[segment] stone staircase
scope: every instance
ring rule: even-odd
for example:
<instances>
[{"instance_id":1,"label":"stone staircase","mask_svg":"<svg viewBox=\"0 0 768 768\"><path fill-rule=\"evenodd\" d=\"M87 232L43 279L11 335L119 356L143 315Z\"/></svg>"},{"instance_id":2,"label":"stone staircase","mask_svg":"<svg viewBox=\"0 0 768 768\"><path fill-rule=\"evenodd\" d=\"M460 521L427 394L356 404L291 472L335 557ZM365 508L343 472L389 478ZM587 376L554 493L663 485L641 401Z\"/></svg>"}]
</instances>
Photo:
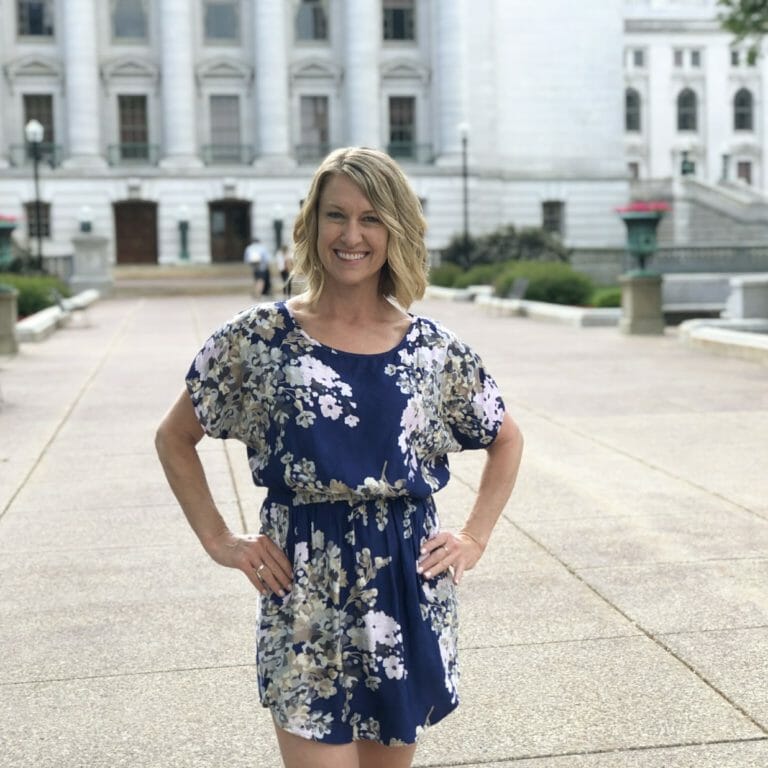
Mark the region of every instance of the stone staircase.
<instances>
[{"instance_id":1,"label":"stone staircase","mask_svg":"<svg viewBox=\"0 0 768 768\"><path fill-rule=\"evenodd\" d=\"M241 293L249 295L252 285L252 275L249 267L242 263L217 264L145 265L118 265L113 268L114 284L113 295L119 297L153 295L195 295Z\"/></svg>"}]
</instances>

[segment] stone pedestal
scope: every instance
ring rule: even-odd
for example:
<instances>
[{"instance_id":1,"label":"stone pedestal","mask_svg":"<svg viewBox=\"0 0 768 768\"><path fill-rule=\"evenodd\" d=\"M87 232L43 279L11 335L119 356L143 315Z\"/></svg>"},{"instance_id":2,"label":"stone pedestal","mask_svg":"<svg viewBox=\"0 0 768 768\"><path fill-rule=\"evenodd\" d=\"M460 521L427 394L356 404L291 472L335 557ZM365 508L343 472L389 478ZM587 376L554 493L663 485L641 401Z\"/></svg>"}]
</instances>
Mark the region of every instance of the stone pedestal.
<instances>
[{"instance_id":1,"label":"stone pedestal","mask_svg":"<svg viewBox=\"0 0 768 768\"><path fill-rule=\"evenodd\" d=\"M0 354L15 354L18 350L18 345L15 333L15 328L17 320L17 300L18 292L14 289L7 286L0 285Z\"/></svg>"},{"instance_id":2,"label":"stone pedestal","mask_svg":"<svg viewBox=\"0 0 768 768\"><path fill-rule=\"evenodd\" d=\"M69 281L69 286L73 293L92 288L98 290L101 296L108 296L112 292L114 281L108 259L108 238L96 235L82 233L72 238L74 254L73 274Z\"/></svg>"},{"instance_id":3,"label":"stone pedestal","mask_svg":"<svg viewBox=\"0 0 768 768\"><path fill-rule=\"evenodd\" d=\"M628 334L664 334L664 321L661 296L662 279L660 275L645 273L630 273L619 277L622 291L622 314L619 325L621 332Z\"/></svg>"},{"instance_id":4,"label":"stone pedestal","mask_svg":"<svg viewBox=\"0 0 768 768\"><path fill-rule=\"evenodd\" d=\"M730 291L727 301L724 316L730 319L741 319L768 318L768 274L755 275L734 277L730 279Z\"/></svg>"}]
</instances>

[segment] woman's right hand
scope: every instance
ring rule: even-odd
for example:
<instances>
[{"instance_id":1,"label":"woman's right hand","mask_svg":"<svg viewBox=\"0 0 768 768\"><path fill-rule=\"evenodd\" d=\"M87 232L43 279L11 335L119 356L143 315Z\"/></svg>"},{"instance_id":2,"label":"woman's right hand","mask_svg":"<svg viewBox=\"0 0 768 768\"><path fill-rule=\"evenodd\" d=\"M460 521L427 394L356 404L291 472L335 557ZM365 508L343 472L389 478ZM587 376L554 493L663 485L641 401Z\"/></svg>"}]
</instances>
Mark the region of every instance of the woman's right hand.
<instances>
[{"instance_id":1,"label":"woman's right hand","mask_svg":"<svg viewBox=\"0 0 768 768\"><path fill-rule=\"evenodd\" d=\"M283 551L268 536L261 534L236 535L229 531L224 531L204 545L211 558L222 566L240 569L263 596L273 592L282 597L292 589L292 571L290 562Z\"/></svg>"}]
</instances>

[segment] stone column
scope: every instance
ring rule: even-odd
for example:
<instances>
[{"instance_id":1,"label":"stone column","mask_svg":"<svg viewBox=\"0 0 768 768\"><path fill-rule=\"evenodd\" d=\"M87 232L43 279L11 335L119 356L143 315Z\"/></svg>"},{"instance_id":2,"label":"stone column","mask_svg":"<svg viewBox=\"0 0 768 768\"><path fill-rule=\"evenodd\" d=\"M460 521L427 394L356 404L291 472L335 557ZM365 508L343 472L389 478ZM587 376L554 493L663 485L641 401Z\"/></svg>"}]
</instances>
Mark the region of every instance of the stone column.
<instances>
[{"instance_id":1,"label":"stone column","mask_svg":"<svg viewBox=\"0 0 768 768\"><path fill-rule=\"evenodd\" d=\"M3 86L0 86L0 168L5 168L9 167L9 162L7 154L8 145L5 136L5 115L9 114L9 105L4 103L4 96L5 90Z\"/></svg>"},{"instance_id":2,"label":"stone column","mask_svg":"<svg viewBox=\"0 0 768 768\"><path fill-rule=\"evenodd\" d=\"M344 28L344 54L345 112L347 120L346 144L379 147L382 141L380 121L380 100L379 56L382 37L382 16L381 3L377 0L347 0L343 8Z\"/></svg>"},{"instance_id":3,"label":"stone column","mask_svg":"<svg viewBox=\"0 0 768 768\"><path fill-rule=\"evenodd\" d=\"M436 21L436 34L434 60L436 112L438 124L435 133L438 143L435 149L438 157L450 156L454 162L461 152L461 141L459 126L462 122L469 122L466 104L464 78L465 73L462 28L461 0L436 0L431 7Z\"/></svg>"},{"instance_id":4,"label":"stone column","mask_svg":"<svg viewBox=\"0 0 768 768\"><path fill-rule=\"evenodd\" d=\"M256 123L259 133L258 164L285 164L291 152L289 137L290 115L288 93L288 30L286 26L286 4L282 0L260 0L253 4L254 19L256 108Z\"/></svg>"},{"instance_id":5,"label":"stone column","mask_svg":"<svg viewBox=\"0 0 768 768\"><path fill-rule=\"evenodd\" d=\"M160 14L161 79L162 118L164 143L162 166L168 167L200 166L196 135L197 117L194 73L192 13L194 4L186 0L161 0Z\"/></svg>"},{"instance_id":6,"label":"stone column","mask_svg":"<svg viewBox=\"0 0 768 768\"><path fill-rule=\"evenodd\" d=\"M70 167L88 167L105 165L101 144L101 119L99 107L100 88L99 80L96 25L92 22L96 17L95 0L69 0L61 4L63 20L63 47L66 76L65 82L67 134L69 157L65 164ZM46 142L51 137L43 137Z\"/></svg>"}]
</instances>

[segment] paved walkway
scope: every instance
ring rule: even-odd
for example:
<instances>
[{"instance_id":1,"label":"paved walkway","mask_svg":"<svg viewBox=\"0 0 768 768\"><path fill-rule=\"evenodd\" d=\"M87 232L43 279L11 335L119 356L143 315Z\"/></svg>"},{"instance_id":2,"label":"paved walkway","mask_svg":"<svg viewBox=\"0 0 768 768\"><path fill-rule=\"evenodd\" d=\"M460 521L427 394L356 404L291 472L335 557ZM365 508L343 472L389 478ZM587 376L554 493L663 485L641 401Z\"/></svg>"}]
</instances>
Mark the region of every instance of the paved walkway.
<instances>
[{"instance_id":1,"label":"paved walkway","mask_svg":"<svg viewBox=\"0 0 768 768\"><path fill-rule=\"evenodd\" d=\"M482 564L461 586L463 703L456 714L430 731L417 755L416 766L490 768L765 768L768 756L768 367L683 348L674 338L627 338L612 329L577 329L520 319L489 317L472 305L426 302L416 309L446 322L482 353L526 435L527 445L519 486ZM246 295L106 300L90 309L90 325L75 322L40 345L25 344L19 357L0 360L0 765L42 768L279 767L268 715L257 705L252 636L254 593L241 575L212 565L200 550L166 487L152 448L154 427L178 390L189 359L205 334L247 302ZM254 529L259 493L249 485L241 448L211 441L204 444L214 492L234 527ZM448 524L460 522L476 486L482 454L457 456L453 482L437 499Z\"/></svg>"}]
</instances>

